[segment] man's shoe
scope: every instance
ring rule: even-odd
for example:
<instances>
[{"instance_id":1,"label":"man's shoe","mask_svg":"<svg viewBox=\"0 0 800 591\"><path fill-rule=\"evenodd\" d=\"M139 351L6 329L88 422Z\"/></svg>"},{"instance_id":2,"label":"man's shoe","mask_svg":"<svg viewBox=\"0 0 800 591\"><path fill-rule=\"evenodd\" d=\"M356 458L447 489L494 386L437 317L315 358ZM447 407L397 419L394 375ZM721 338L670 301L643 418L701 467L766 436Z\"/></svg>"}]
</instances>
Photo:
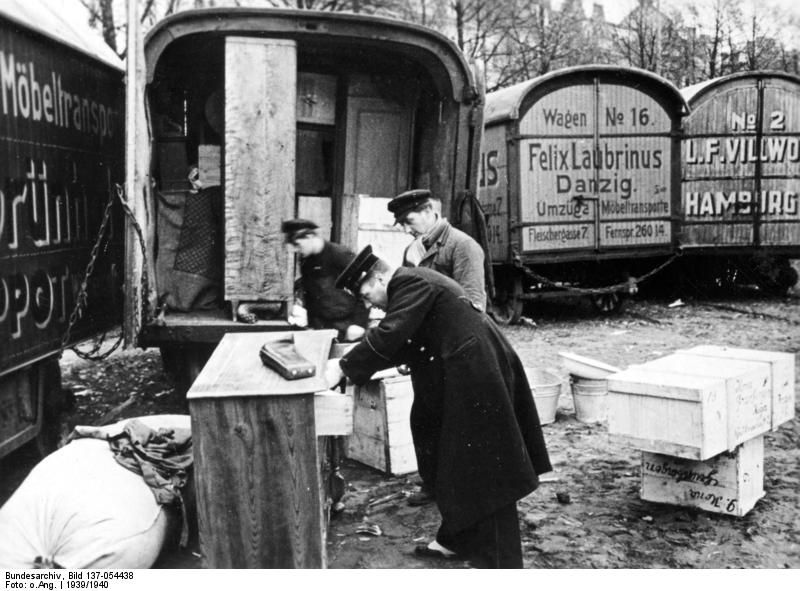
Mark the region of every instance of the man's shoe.
<instances>
[{"instance_id":1,"label":"man's shoe","mask_svg":"<svg viewBox=\"0 0 800 591\"><path fill-rule=\"evenodd\" d=\"M420 545L416 546L414 552L416 556L435 558L446 559L450 560L459 558L456 553L449 550L434 540L434 541L427 545Z\"/></svg>"},{"instance_id":2,"label":"man's shoe","mask_svg":"<svg viewBox=\"0 0 800 591\"><path fill-rule=\"evenodd\" d=\"M420 506L428 504L435 501L435 496L429 491L423 488L418 492L411 494L407 499L408 504L412 506Z\"/></svg>"}]
</instances>

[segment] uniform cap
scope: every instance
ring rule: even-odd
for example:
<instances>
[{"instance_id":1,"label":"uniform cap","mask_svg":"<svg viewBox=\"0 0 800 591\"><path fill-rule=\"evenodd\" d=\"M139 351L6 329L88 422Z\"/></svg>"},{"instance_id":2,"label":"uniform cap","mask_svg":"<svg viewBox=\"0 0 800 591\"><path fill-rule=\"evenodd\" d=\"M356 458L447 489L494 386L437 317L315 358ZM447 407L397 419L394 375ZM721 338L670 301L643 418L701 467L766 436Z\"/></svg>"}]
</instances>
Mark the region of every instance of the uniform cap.
<instances>
[{"instance_id":1,"label":"uniform cap","mask_svg":"<svg viewBox=\"0 0 800 591\"><path fill-rule=\"evenodd\" d=\"M336 279L335 286L338 289L345 289L354 294L358 294L358 289L360 285L369 272L379 260L377 256L373 254L371 245L367 245L349 264Z\"/></svg>"},{"instance_id":2,"label":"uniform cap","mask_svg":"<svg viewBox=\"0 0 800 591\"><path fill-rule=\"evenodd\" d=\"M396 223L401 221L405 215L419 206L427 202L431 197L431 192L427 189L414 189L400 194L391 200L387 206L389 211L394 214Z\"/></svg>"},{"instance_id":3,"label":"uniform cap","mask_svg":"<svg viewBox=\"0 0 800 591\"><path fill-rule=\"evenodd\" d=\"M300 238L318 229L318 225L309 220L297 218L298 219L292 219L282 222L281 231L286 234L286 242L291 243Z\"/></svg>"}]
</instances>

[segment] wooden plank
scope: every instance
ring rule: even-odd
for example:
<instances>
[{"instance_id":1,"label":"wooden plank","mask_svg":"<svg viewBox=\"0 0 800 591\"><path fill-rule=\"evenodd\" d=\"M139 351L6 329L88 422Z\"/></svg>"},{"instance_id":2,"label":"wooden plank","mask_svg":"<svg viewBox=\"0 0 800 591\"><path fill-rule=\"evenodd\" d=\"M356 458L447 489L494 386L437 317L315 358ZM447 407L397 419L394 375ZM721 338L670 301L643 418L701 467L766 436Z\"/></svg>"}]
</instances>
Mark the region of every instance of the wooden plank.
<instances>
[{"instance_id":1,"label":"wooden plank","mask_svg":"<svg viewBox=\"0 0 800 591\"><path fill-rule=\"evenodd\" d=\"M225 298L231 300L290 301L293 294L293 260L280 229L282 221L294 216L296 123L295 119L297 58L295 41L287 40L227 37L225 56L225 244Z\"/></svg>"},{"instance_id":2,"label":"wooden plank","mask_svg":"<svg viewBox=\"0 0 800 591\"><path fill-rule=\"evenodd\" d=\"M332 201L330 197L310 196L298 196L298 212L297 217L310 220L316 223L319 227L318 233L327 240L331 240L332 222Z\"/></svg>"},{"instance_id":3,"label":"wooden plank","mask_svg":"<svg viewBox=\"0 0 800 591\"><path fill-rule=\"evenodd\" d=\"M413 391L410 376L399 376L382 380L383 395L385 400L386 420L393 444L402 441L410 441L410 413L413 400Z\"/></svg>"},{"instance_id":4,"label":"wooden plank","mask_svg":"<svg viewBox=\"0 0 800 591\"><path fill-rule=\"evenodd\" d=\"M791 353L754 350L719 346L705 345L678 352L692 355L724 358L766 363L770 368L772 383L771 429L776 430L781 424L793 419L795 415L795 356Z\"/></svg>"},{"instance_id":5,"label":"wooden plank","mask_svg":"<svg viewBox=\"0 0 800 591\"><path fill-rule=\"evenodd\" d=\"M390 445L388 450L389 462L389 466L386 472L396 476L403 475L417 471L417 467L415 449L412 442L401 444L394 444Z\"/></svg>"},{"instance_id":6,"label":"wooden plank","mask_svg":"<svg viewBox=\"0 0 800 591\"><path fill-rule=\"evenodd\" d=\"M198 145L198 165L199 179L202 184L203 188L214 186L219 186L221 182L221 167L222 163L220 146L208 144Z\"/></svg>"},{"instance_id":7,"label":"wooden plank","mask_svg":"<svg viewBox=\"0 0 800 591\"><path fill-rule=\"evenodd\" d=\"M387 439L387 430L385 410L385 403L382 397L380 382L373 380L363 386L354 388L354 433L360 433L383 442Z\"/></svg>"},{"instance_id":8,"label":"wooden plank","mask_svg":"<svg viewBox=\"0 0 800 591\"><path fill-rule=\"evenodd\" d=\"M348 457L369 466L393 475L399 475L417 471L416 458L410 426L410 412L413 396L410 377L397 374L395 370L385 372L386 377L374 378L364 386L354 388L353 434L349 442Z\"/></svg>"},{"instance_id":9,"label":"wooden plank","mask_svg":"<svg viewBox=\"0 0 800 591\"><path fill-rule=\"evenodd\" d=\"M353 399L352 394L335 392L330 390L314 393L315 418L316 432L317 436L344 436L351 435L353 431Z\"/></svg>"},{"instance_id":10,"label":"wooden plank","mask_svg":"<svg viewBox=\"0 0 800 591\"><path fill-rule=\"evenodd\" d=\"M640 367L669 370L691 376L714 377L724 379L726 383L728 408L727 415L728 449L731 450L740 444L769 430L771 423L772 378L768 367L762 364L739 360L731 360L708 357L701 357L680 353L677 353L649 362Z\"/></svg>"},{"instance_id":11,"label":"wooden plank","mask_svg":"<svg viewBox=\"0 0 800 591\"><path fill-rule=\"evenodd\" d=\"M355 250L359 251L367 245L371 245L376 255L398 266L402 263L404 250L413 238L399 226L395 225L395 219L388 209L388 204L392 198L377 197L366 195L357 195L358 207L358 226L356 239L357 243Z\"/></svg>"},{"instance_id":12,"label":"wooden plank","mask_svg":"<svg viewBox=\"0 0 800 591\"><path fill-rule=\"evenodd\" d=\"M126 76L130 83L126 84L126 111L125 120L126 166L125 197L136 221L143 232L147 257L147 275L151 284L150 303L155 308L158 291L152 283L156 277L154 255L156 228L155 203L152 194L151 171L151 148L149 124L145 111L145 98L146 67L143 48L143 36L139 34L138 27L128 27L128 54L126 60ZM139 238L132 221L126 216L124 221L126 230L125 237L125 270L123 330L126 348L135 346L142 323L142 277L145 263ZM136 3L131 2L128 7L129 22L138 22Z\"/></svg>"},{"instance_id":13,"label":"wooden plank","mask_svg":"<svg viewBox=\"0 0 800 591\"><path fill-rule=\"evenodd\" d=\"M656 370L649 367L636 366L608 377L608 433L620 439L627 439L629 444L651 452L663 453L689 459L703 460L715 456L728 448L727 424L728 420L727 390L724 379L689 376L667 370Z\"/></svg>"},{"instance_id":14,"label":"wooden plank","mask_svg":"<svg viewBox=\"0 0 800 591\"><path fill-rule=\"evenodd\" d=\"M383 472L388 472L389 467L386 448L383 439L370 436L363 432L355 430L348 440L348 458L359 462L365 465Z\"/></svg>"},{"instance_id":15,"label":"wooden plank","mask_svg":"<svg viewBox=\"0 0 800 591\"><path fill-rule=\"evenodd\" d=\"M316 433L314 426L314 404L312 394L307 395L192 399L190 403L194 449L200 543L205 568L322 568L325 564Z\"/></svg>"},{"instance_id":16,"label":"wooden plank","mask_svg":"<svg viewBox=\"0 0 800 591\"><path fill-rule=\"evenodd\" d=\"M726 452L706 461L696 461L677 458L665 455L643 452L642 459L640 497L645 500L676 505L696 507L703 510L737 516L744 516L764 494L763 485L763 435L743 443L732 452Z\"/></svg>"},{"instance_id":17,"label":"wooden plank","mask_svg":"<svg viewBox=\"0 0 800 591\"><path fill-rule=\"evenodd\" d=\"M320 392L328 389L324 375L332 340L338 333L334 330L315 330L311 331L249 333L230 333L225 335L194 382L187 395L187 399L275 395L287 395ZM316 375L309 378L287 381L260 361L259 350L265 342L292 337L298 352L316 366Z\"/></svg>"},{"instance_id":18,"label":"wooden plank","mask_svg":"<svg viewBox=\"0 0 800 591\"><path fill-rule=\"evenodd\" d=\"M341 204L340 237L340 243L346 246L352 250L358 252L358 209L360 200L359 196L346 193L342 195Z\"/></svg>"}]
</instances>

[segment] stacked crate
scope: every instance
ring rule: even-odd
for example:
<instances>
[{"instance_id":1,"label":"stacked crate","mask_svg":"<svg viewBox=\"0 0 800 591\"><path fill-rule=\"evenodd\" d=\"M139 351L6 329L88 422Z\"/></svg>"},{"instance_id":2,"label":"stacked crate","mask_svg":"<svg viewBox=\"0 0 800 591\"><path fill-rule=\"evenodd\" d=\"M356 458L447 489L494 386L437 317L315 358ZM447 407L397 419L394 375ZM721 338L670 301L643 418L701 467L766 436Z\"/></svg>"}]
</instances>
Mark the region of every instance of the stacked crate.
<instances>
[{"instance_id":1,"label":"stacked crate","mask_svg":"<svg viewBox=\"0 0 800 591\"><path fill-rule=\"evenodd\" d=\"M348 390L352 391L353 405L353 428L348 447L348 457L366 465L392 475L403 475L417 471L416 457L409 422L410 412L413 401L413 391L410 376L398 374L395 368L376 373L368 383L362 386L348 386Z\"/></svg>"},{"instance_id":2,"label":"stacked crate","mask_svg":"<svg viewBox=\"0 0 800 591\"><path fill-rule=\"evenodd\" d=\"M610 434L642 449L641 499L686 506L738 516L746 514L763 495L763 434L794 417L795 396L794 359L793 354L711 346L700 346L632 367L608 377L608 429Z\"/></svg>"}]
</instances>

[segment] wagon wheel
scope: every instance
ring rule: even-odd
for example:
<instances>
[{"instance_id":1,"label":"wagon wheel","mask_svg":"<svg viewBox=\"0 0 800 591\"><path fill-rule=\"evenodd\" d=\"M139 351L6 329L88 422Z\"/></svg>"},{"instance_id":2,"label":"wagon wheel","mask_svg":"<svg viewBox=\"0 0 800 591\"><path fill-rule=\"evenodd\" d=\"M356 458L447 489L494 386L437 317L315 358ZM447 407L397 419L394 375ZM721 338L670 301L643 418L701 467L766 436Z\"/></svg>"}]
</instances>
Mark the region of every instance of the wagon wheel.
<instances>
[{"instance_id":1,"label":"wagon wheel","mask_svg":"<svg viewBox=\"0 0 800 591\"><path fill-rule=\"evenodd\" d=\"M495 297L492 303L492 314L494 318L499 324L504 325L516 324L521 319L523 308L523 288L521 276L516 273L499 278L495 287Z\"/></svg>"},{"instance_id":2,"label":"wagon wheel","mask_svg":"<svg viewBox=\"0 0 800 591\"><path fill-rule=\"evenodd\" d=\"M595 308L600 312L604 314L612 314L620 311L623 303L623 298L618 292L608 292L604 293L594 294L590 296L590 299Z\"/></svg>"}]
</instances>

